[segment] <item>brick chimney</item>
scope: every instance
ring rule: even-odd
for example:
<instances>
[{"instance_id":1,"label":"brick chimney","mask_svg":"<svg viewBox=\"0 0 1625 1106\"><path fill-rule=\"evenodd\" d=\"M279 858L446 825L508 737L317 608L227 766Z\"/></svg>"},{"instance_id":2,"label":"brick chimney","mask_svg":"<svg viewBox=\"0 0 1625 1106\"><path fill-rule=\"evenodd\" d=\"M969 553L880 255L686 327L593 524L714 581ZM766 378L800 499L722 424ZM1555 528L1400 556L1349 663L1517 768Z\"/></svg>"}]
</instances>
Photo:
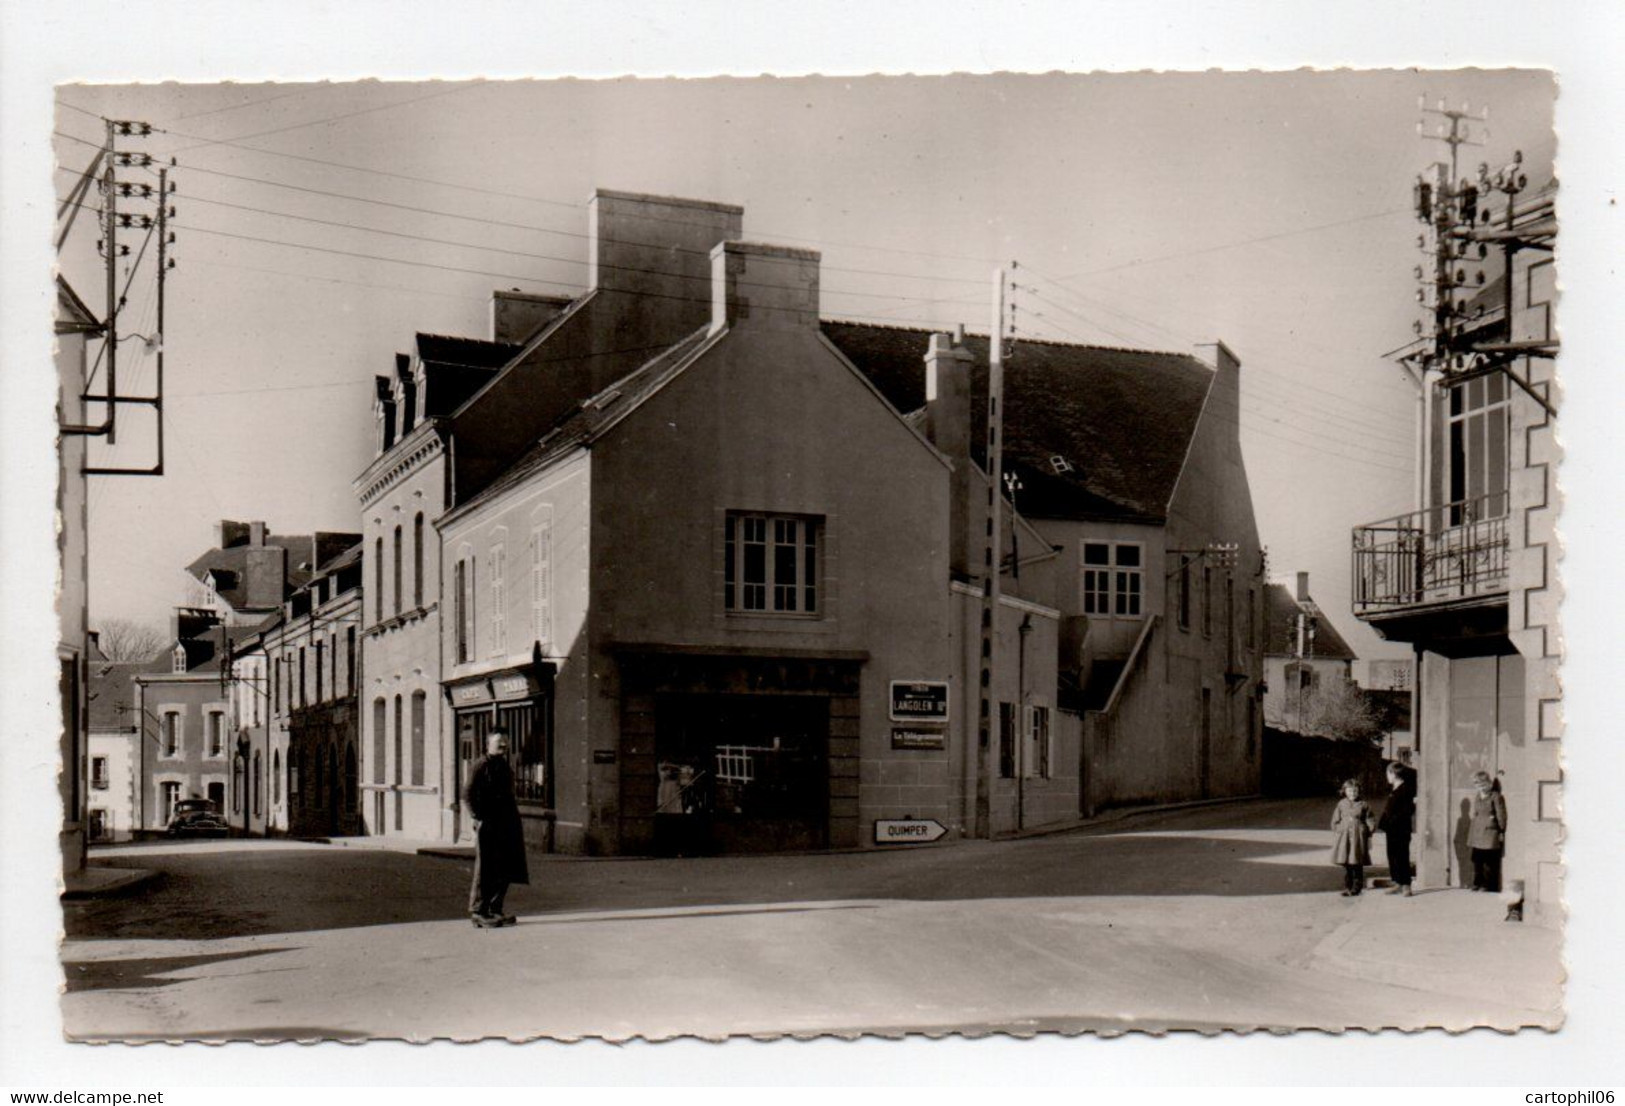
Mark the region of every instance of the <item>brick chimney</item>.
<instances>
[{"instance_id":1,"label":"brick chimney","mask_svg":"<svg viewBox=\"0 0 1625 1106\"><path fill-rule=\"evenodd\" d=\"M1309 573L1306 571L1299 571L1296 575L1296 598L1300 603L1309 601L1310 597L1309 588Z\"/></svg>"},{"instance_id":2,"label":"brick chimney","mask_svg":"<svg viewBox=\"0 0 1625 1106\"><path fill-rule=\"evenodd\" d=\"M252 546L264 546L266 538L267 528L265 521L251 521L248 525L249 531L248 544Z\"/></svg>"},{"instance_id":3,"label":"brick chimney","mask_svg":"<svg viewBox=\"0 0 1625 1106\"><path fill-rule=\"evenodd\" d=\"M816 250L734 241L719 243L711 252L711 332L744 326L775 329L818 328L820 254Z\"/></svg>"}]
</instances>

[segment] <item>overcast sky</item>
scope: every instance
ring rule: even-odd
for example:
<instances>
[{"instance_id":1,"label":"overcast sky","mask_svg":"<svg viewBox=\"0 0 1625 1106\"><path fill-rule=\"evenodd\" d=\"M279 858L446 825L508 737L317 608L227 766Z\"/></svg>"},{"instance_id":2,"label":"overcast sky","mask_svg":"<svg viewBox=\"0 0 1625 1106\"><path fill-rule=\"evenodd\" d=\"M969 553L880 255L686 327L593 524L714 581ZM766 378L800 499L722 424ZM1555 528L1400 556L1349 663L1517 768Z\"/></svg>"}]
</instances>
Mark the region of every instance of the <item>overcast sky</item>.
<instances>
[{"instance_id":1,"label":"overcast sky","mask_svg":"<svg viewBox=\"0 0 1625 1106\"><path fill-rule=\"evenodd\" d=\"M359 528L351 481L372 457L371 381L419 331L486 336L492 287L577 293L585 281L585 200L595 186L741 203L747 237L821 249L824 316L978 329L987 326L990 271L1016 261L1020 330L1065 341L1178 350L1222 338L1243 361L1243 447L1272 573L1311 572L1314 593L1361 655L1398 655L1347 614L1349 527L1412 508L1415 390L1384 354L1411 337L1417 228L1409 209L1413 175L1447 151L1416 136L1418 95L1490 106L1488 146L1463 158L1502 164L1521 148L1538 182L1550 175L1554 84L1538 71L1429 73L1340 73L292 85L66 86L58 89L57 194L64 197L101 136L99 116L148 121L165 132L121 147L176 158L176 241L165 328L168 455L163 479L96 478L92 498L92 616L164 621L179 592L181 567L210 545L218 518L265 519L277 533ZM95 309L102 309L95 222L85 217L70 236L64 271ZM120 332L150 334L155 326L149 263L136 275ZM150 385L154 360L134 341L121 346L121 390ZM130 418L118 463L145 464L151 441Z\"/></svg>"}]
</instances>

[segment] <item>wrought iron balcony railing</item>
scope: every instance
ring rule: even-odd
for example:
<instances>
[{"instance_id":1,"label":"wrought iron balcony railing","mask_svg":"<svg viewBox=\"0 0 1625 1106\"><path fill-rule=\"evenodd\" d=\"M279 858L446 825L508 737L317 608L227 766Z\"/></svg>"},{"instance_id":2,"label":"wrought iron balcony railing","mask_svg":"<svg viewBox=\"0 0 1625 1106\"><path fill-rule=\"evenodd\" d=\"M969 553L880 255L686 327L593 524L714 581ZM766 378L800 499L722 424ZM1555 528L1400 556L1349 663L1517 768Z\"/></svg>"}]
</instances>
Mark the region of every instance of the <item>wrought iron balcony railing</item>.
<instances>
[{"instance_id":1,"label":"wrought iron balcony railing","mask_svg":"<svg viewBox=\"0 0 1625 1106\"><path fill-rule=\"evenodd\" d=\"M1507 592L1509 494L1500 493L1438 506L1357 527L1353 532L1353 606L1357 617L1375 616L1415 607L1479 598Z\"/></svg>"}]
</instances>

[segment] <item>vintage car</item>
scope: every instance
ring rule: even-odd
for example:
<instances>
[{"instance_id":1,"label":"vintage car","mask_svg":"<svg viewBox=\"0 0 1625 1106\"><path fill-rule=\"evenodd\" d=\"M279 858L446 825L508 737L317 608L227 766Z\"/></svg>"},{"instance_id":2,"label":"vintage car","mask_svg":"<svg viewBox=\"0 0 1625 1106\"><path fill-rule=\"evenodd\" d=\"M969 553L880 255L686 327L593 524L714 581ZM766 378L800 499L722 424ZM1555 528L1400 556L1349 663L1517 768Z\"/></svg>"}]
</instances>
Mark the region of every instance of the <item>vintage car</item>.
<instances>
[{"instance_id":1,"label":"vintage car","mask_svg":"<svg viewBox=\"0 0 1625 1106\"><path fill-rule=\"evenodd\" d=\"M171 837L223 837L229 834L230 828L216 808L215 802L208 799L193 798L177 802L167 829L167 835Z\"/></svg>"}]
</instances>

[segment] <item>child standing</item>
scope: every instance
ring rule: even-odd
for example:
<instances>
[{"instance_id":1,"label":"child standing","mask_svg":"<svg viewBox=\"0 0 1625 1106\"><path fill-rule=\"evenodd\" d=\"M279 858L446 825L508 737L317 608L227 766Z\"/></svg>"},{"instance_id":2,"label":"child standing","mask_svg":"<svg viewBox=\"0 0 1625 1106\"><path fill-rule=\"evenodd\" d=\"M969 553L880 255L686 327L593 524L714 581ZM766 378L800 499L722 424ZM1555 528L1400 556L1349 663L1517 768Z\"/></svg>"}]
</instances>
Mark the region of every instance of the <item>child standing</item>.
<instances>
[{"instance_id":1,"label":"child standing","mask_svg":"<svg viewBox=\"0 0 1625 1106\"><path fill-rule=\"evenodd\" d=\"M1374 821L1371 809L1360 797L1360 786L1354 779L1347 779L1342 786L1343 797L1339 802L1332 817L1331 826L1334 836L1331 861L1344 867L1345 887L1341 894L1345 896L1356 896L1362 893L1364 879L1363 870L1365 865L1370 863L1369 843Z\"/></svg>"}]
</instances>

